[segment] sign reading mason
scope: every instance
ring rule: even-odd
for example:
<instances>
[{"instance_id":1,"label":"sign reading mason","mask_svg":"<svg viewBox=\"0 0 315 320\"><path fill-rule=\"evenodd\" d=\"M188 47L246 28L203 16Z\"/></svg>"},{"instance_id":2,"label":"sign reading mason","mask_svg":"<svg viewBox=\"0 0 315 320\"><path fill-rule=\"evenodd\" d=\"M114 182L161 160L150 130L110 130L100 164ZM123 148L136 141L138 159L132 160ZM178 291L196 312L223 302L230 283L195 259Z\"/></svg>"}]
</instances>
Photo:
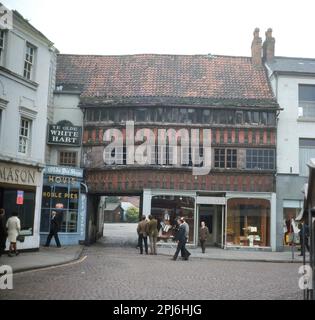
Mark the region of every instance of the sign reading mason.
<instances>
[{"instance_id":1,"label":"sign reading mason","mask_svg":"<svg viewBox=\"0 0 315 320\"><path fill-rule=\"evenodd\" d=\"M75 146L79 146L81 145L82 133L82 128L78 126L71 126L67 125L63 126L59 125L49 125L48 128L48 139L47 144L62 145Z\"/></svg>"}]
</instances>

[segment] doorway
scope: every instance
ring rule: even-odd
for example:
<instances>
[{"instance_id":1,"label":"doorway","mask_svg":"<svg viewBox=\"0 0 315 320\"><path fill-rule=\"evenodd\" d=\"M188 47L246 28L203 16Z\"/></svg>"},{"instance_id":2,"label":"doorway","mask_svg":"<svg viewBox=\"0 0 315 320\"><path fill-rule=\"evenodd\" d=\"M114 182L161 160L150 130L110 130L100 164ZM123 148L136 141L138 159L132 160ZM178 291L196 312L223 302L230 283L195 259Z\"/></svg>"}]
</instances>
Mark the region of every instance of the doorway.
<instances>
[{"instance_id":1,"label":"doorway","mask_svg":"<svg viewBox=\"0 0 315 320\"><path fill-rule=\"evenodd\" d=\"M223 248L223 213L224 207L220 205L199 205L199 216L198 235L201 222L204 221L209 230L209 236L206 243L207 246L218 247ZM198 241L199 243L199 238Z\"/></svg>"}]
</instances>

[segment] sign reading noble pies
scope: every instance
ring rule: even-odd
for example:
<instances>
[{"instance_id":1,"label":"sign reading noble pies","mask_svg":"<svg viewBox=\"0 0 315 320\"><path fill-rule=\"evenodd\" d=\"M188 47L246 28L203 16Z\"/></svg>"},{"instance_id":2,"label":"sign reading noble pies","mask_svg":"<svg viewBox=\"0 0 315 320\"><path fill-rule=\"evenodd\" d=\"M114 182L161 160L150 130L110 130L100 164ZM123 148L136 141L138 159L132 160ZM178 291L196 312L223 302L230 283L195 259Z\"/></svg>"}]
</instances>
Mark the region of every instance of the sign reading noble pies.
<instances>
[{"instance_id":1,"label":"sign reading noble pies","mask_svg":"<svg viewBox=\"0 0 315 320\"><path fill-rule=\"evenodd\" d=\"M82 133L82 128L78 126L73 126L65 125L67 126L53 125L49 125L48 128L48 139L47 144L62 145L75 146L77 147L81 145Z\"/></svg>"}]
</instances>

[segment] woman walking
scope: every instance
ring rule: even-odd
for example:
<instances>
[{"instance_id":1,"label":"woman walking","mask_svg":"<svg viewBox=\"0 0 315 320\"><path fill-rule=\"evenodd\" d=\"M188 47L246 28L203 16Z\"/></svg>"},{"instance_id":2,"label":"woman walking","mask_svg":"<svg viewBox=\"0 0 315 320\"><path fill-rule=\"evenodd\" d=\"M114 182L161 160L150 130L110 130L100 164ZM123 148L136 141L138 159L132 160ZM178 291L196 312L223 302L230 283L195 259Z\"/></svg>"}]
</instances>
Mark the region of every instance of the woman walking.
<instances>
[{"instance_id":1,"label":"woman walking","mask_svg":"<svg viewBox=\"0 0 315 320\"><path fill-rule=\"evenodd\" d=\"M0 209L0 258L2 254L4 254L6 246L7 233L6 224L5 215L5 211L4 209Z\"/></svg>"},{"instance_id":2,"label":"woman walking","mask_svg":"<svg viewBox=\"0 0 315 320\"><path fill-rule=\"evenodd\" d=\"M17 238L19 234L21 229L21 225L20 220L18 217L18 213L14 212L10 218L8 219L6 227L7 227L8 233L8 239L10 243L9 253L9 257L13 257L13 253L15 253L16 256L19 255L19 251L18 253L17 248L16 242L17 244Z\"/></svg>"}]
</instances>

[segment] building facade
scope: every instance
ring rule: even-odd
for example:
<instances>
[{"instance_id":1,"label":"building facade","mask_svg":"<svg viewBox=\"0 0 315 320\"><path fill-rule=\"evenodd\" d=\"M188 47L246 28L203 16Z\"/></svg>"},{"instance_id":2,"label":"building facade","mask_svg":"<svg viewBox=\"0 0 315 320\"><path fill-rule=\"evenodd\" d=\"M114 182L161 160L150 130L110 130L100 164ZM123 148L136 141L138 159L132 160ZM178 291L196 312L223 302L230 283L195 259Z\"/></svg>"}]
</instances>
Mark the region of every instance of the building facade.
<instances>
[{"instance_id":1,"label":"building facade","mask_svg":"<svg viewBox=\"0 0 315 320\"><path fill-rule=\"evenodd\" d=\"M83 170L81 167L81 155L83 112L78 106L79 102L79 98L78 87L69 85L61 87L56 85L48 114L48 119L46 147L46 167L44 173L44 184L42 198L41 225L40 229L41 239L41 244L45 243L50 227L49 223L51 214L58 204L62 204L62 222L59 235L62 245L75 245L86 240L86 225L87 187L84 182Z\"/></svg>"},{"instance_id":2,"label":"building facade","mask_svg":"<svg viewBox=\"0 0 315 320\"><path fill-rule=\"evenodd\" d=\"M276 187L275 183L277 134L276 119L279 108L269 83L261 55L262 45L259 30L255 30L252 46L252 57L238 57L203 55L189 56L159 55L107 56L58 55L57 86L61 89L73 84L80 88L79 106L84 112L84 123L82 160L89 192L88 211L96 213L100 197L107 195L120 195L141 196L141 213L147 215L152 214L160 221L159 241L164 242L171 241L174 233L174 224L177 216L184 216L190 226L189 242L197 246L200 221L205 220L211 232L209 243L224 248L248 248L276 250ZM194 136L197 128L199 141L199 167L203 166L207 156L203 154L206 141L211 143L211 170L209 174L194 175L196 148L191 142L183 145L183 135ZM140 149L144 151L141 158L135 156Z\"/></svg>"},{"instance_id":3,"label":"building facade","mask_svg":"<svg viewBox=\"0 0 315 320\"><path fill-rule=\"evenodd\" d=\"M17 12L12 11L13 27L0 29L0 171L0 207L5 209L7 219L11 216L13 212L18 212L21 221L22 233L25 237L25 242L19 245L19 249L39 249L40 238L39 234L43 179L43 173L45 166L45 138L47 119L47 111L53 83L56 55L56 50L51 42Z\"/></svg>"},{"instance_id":4,"label":"building facade","mask_svg":"<svg viewBox=\"0 0 315 320\"><path fill-rule=\"evenodd\" d=\"M308 179L309 171L307 165L310 159L315 157L315 59L279 57L274 55L274 40L271 36L267 37L265 46L270 46L268 42L272 42L271 47L265 61L273 91L282 110L278 120L277 143L277 211L278 215L277 224L277 248L281 250L288 245L287 221L298 216L303 207L303 193L304 185Z\"/></svg>"}]
</instances>

